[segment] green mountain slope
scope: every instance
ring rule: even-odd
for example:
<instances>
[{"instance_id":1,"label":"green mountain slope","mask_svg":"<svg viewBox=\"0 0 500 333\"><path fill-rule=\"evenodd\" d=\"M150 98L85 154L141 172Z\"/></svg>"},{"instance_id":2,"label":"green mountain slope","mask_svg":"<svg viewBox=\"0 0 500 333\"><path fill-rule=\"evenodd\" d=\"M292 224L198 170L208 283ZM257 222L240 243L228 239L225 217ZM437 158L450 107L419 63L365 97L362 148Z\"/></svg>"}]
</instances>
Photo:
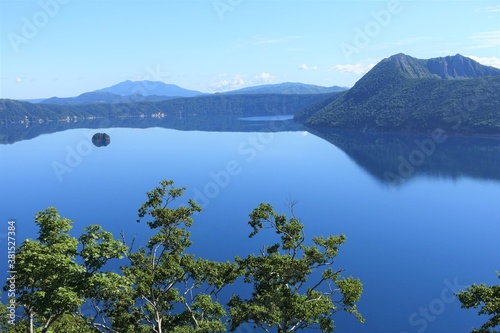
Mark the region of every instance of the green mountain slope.
<instances>
[{"instance_id":1,"label":"green mountain slope","mask_svg":"<svg viewBox=\"0 0 500 333\"><path fill-rule=\"evenodd\" d=\"M440 128L452 133L500 133L500 69L481 65L473 60L457 55L452 57L438 58L426 60L417 59L401 54L383 60L357 82L353 88L327 103L319 103L315 106L310 106L300 111L295 117L310 127L353 129L367 131L408 132L427 132Z\"/></svg>"}]
</instances>

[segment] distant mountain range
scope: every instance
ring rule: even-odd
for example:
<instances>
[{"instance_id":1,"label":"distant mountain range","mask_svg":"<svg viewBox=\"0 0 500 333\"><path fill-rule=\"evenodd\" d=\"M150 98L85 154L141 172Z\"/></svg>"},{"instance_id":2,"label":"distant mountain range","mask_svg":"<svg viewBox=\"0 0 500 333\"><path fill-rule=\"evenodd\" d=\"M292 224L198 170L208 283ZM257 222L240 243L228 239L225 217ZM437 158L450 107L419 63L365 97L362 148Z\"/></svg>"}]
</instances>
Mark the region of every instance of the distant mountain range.
<instances>
[{"instance_id":1,"label":"distant mountain range","mask_svg":"<svg viewBox=\"0 0 500 333\"><path fill-rule=\"evenodd\" d=\"M459 55L424 60L415 58L402 54L397 54L381 61L358 81L350 90L330 97L305 108L296 114L295 118L314 128L328 128L394 132L428 132L439 128L451 133L500 133L500 69L482 65L469 58Z\"/></svg>"},{"instance_id":2,"label":"distant mountain range","mask_svg":"<svg viewBox=\"0 0 500 333\"><path fill-rule=\"evenodd\" d=\"M128 80L109 87L97 90L94 92L102 92L109 93L121 96L128 96L136 94L144 96L156 96L183 97L192 97L202 95L204 94L198 91L190 90L182 88L174 84L169 84L159 81L150 81L146 80L142 81L132 81Z\"/></svg>"},{"instance_id":3,"label":"distant mountain range","mask_svg":"<svg viewBox=\"0 0 500 333\"><path fill-rule=\"evenodd\" d=\"M299 83L285 82L285 83L254 86L226 92L221 94L319 94L339 92L344 91L348 89L347 87L331 86L333 87L326 87L308 84Z\"/></svg>"},{"instance_id":4,"label":"distant mountain range","mask_svg":"<svg viewBox=\"0 0 500 333\"><path fill-rule=\"evenodd\" d=\"M174 98L185 97L194 97L208 94L197 91L185 89L173 84L168 84L157 81L125 81L118 84L91 92L87 92L75 97L64 98L54 97L46 99L28 100L26 101L33 103L64 105L75 105L101 103L108 104L139 102L157 102ZM236 94L323 94L343 91L348 88L342 87L323 87L314 85L298 83L290 83L286 83L263 85L245 88L227 92L214 94L214 95L225 94L223 95Z\"/></svg>"},{"instance_id":5,"label":"distant mountain range","mask_svg":"<svg viewBox=\"0 0 500 333\"><path fill-rule=\"evenodd\" d=\"M173 84L168 84L158 81L130 81L128 80L112 86L91 92L84 93L76 97L62 98L54 97L42 100L28 100L28 102L46 104L69 105L74 105L100 103L110 104L140 102L155 102L182 97L193 97L203 95L203 92L185 89Z\"/></svg>"},{"instance_id":6,"label":"distant mountain range","mask_svg":"<svg viewBox=\"0 0 500 333\"><path fill-rule=\"evenodd\" d=\"M162 96L154 95L144 96L140 94L136 94L125 96L123 96L107 92L90 92L79 95L78 97L63 98L54 97L40 101L37 103L44 104L71 105L90 104L98 103L111 104L123 103L140 102L156 102L170 99L178 97L170 96ZM30 100L29 102L34 102Z\"/></svg>"}]
</instances>

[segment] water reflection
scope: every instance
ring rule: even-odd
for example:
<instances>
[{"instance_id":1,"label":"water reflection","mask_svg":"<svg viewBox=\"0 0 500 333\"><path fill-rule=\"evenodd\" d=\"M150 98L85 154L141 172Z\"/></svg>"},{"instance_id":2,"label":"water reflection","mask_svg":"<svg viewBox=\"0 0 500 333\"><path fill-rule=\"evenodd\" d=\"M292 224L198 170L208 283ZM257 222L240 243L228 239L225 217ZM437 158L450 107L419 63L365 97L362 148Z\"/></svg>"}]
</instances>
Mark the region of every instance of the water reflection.
<instances>
[{"instance_id":1,"label":"water reflection","mask_svg":"<svg viewBox=\"0 0 500 333\"><path fill-rule=\"evenodd\" d=\"M138 244L150 237L143 224L136 223L137 209L144 202L145 194L162 179L173 179L178 185L187 187L186 197L196 198L197 189L211 201L194 222L192 253L211 259L232 260L234 255L243 256L258 250L260 244L272 244L274 238L260 238L256 243L248 241L248 213L261 202L269 202L283 212L287 212L284 202L288 196L300 202L298 211L311 235L347 234L348 239L338 263L347 273L360 278L366 287L359 307L367 319L363 326L340 317L336 325L341 332L417 332L408 319L416 312L438 300L447 280L465 285L475 282L496 283L494 258L500 257L497 236L500 232L499 183L500 176L498 139L419 136L333 132L302 136L298 132L269 135L236 132L303 131L307 129L292 121L252 121L218 117L204 118L193 117L183 119L122 119L115 123L100 121L71 125L77 127L170 127L178 130L79 130L49 135L21 144L0 147L1 177L5 209L0 210L0 222L14 217L19 224L18 243L28 237L36 237L33 221L34 213L49 206L59 207L62 215L75 220L73 235L78 236L86 225L98 223L118 237L123 229L129 241L135 236ZM439 318L428 327L425 333L466 332L462 327L472 326L478 315L460 309L456 302L446 305ZM392 184L385 174L390 172L397 176L404 159L415 169L401 167L403 184L412 184L397 191L389 191L368 177L367 172L384 184ZM105 150L92 147L89 138L97 132L108 132L114 141ZM491 182L476 181L458 182L430 182L422 176L457 178L463 176L496 180ZM265 149L259 150L249 139L275 137L271 144L256 141ZM219 186L215 192L204 192L211 184ZM26 130L31 135L37 134L30 125Z\"/></svg>"},{"instance_id":2,"label":"water reflection","mask_svg":"<svg viewBox=\"0 0 500 333\"><path fill-rule=\"evenodd\" d=\"M47 122L26 126L19 124L0 127L0 144L10 144L18 141L31 139L43 134L58 132L70 129L83 128L97 129L102 128L146 128L157 127L175 129L185 131L225 132L259 132L308 131L341 149L364 170L384 184L398 186L417 176L424 176L453 179L464 177L483 179L500 180L500 137L457 137L447 136L445 132L439 130L427 135L372 133L341 131L321 131L308 129L287 115L275 116L248 117L218 116L166 117L162 119L152 118L130 118L98 119L73 122Z\"/></svg>"},{"instance_id":3,"label":"water reflection","mask_svg":"<svg viewBox=\"0 0 500 333\"><path fill-rule=\"evenodd\" d=\"M12 124L0 127L0 144L11 144L19 141L32 139L43 134L59 132L71 129L86 128L92 129L107 128L145 128L158 127L174 129L186 131L229 132L265 132L298 131L304 130L304 126L292 120L293 116L284 115L282 116L269 116L241 118L230 116L195 116L189 117L175 116L171 116L159 119L150 117L134 118L94 119L75 122L56 122L54 121L41 123L31 124L28 127L23 124Z\"/></svg>"},{"instance_id":4,"label":"water reflection","mask_svg":"<svg viewBox=\"0 0 500 333\"><path fill-rule=\"evenodd\" d=\"M349 157L370 174L384 184L395 185L400 185L417 176L426 176L438 178L457 179L461 177L500 181L500 137L467 137L447 136L445 132L438 130L428 135L390 134L332 131L324 132L312 131L312 133L330 142L345 152Z\"/></svg>"}]
</instances>

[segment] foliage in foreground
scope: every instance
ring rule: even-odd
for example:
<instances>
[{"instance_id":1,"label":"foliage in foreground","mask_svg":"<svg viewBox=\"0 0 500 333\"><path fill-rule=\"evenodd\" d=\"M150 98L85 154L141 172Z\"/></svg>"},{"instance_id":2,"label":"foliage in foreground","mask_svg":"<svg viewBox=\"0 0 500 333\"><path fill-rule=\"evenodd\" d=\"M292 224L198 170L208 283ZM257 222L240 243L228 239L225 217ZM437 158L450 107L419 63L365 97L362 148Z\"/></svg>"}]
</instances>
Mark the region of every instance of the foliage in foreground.
<instances>
[{"instance_id":1,"label":"foliage in foreground","mask_svg":"<svg viewBox=\"0 0 500 333\"><path fill-rule=\"evenodd\" d=\"M251 238L265 228L271 228L280 238L278 242L264 247L259 255L251 254L244 258L235 258L234 262L218 262L200 258L185 252L191 244L189 230L193 222L192 215L202 210L193 200L183 204L174 203L183 195L184 188L175 188L172 181L162 181L158 187L147 193L148 200L139 208L139 222L144 219L154 233L146 244L133 251L133 242L127 247L123 233L121 241L97 225L88 226L78 239L70 235L72 221L60 216L54 207L36 214L35 222L39 228L38 239L26 239L16 251L16 301L19 317L13 327L3 320L0 324L2 331L12 332L71 333L111 332L130 333L152 332L201 333L233 331L247 322L264 331L293 332L307 328L317 328L324 332L334 332L332 315L337 311L347 311L363 321L355 306L363 292L359 279L341 277L341 271L332 268L340 246L345 242L345 235L313 238L312 243L307 246L303 231L304 227L294 215L289 219L284 214L277 214L269 204L262 204L250 214ZM253 292L248 299L235 292L229 299L223 299L221 290L236 283L251 283ZM108 271L110 260L122 262L121 273ZM2 316L6 319L6 307L2 305Z\"/></svg>"},{"instance_id":2,"label":"foliage in foreground","mask_svg":"<svg viewBox=\"0 0 500 333\"><path fill-rule=\"evenodd\" d=\"M342 270L334 271L330 266L334 264L339 248L345 242L345 236L314 237L312 246L305 246L304 227L294 216L290 219L281 214L277 214L269 204L262 204L250 214L250 225L253 229L250 238L258 234L263 228L270 227L281 237L281 241L263 249L260 255L250 255L244 259L235 258L244 273L244 282L253 284L253 292L251 298L243 300L237 295L233 295L229 303L231 318L231 332L244 323L251 323L267 332L277 328L278 333L292 332L312 326L319 327L322 332L334 332L332 313L343 310L352 313L362 322L363 318L356 309L356 303L362 294L362 283L357 279L340 277ZM312 272L325 267L321 274L316 276L317 281L311 281Z\"/></svg>"},{"instance_id":3,"label":"foliage in foreground","mask_svg":"<svg viewBox=\"0 0 500 333\"><path fill-rule=\"evenodd\" d=\"M500 285L492 286L488 286L484 284L474 284L468 287L463 291L457 293L457 297L461 303L463 308L468 309L472 308L479 309L478 315L483 315L490 316L488 320L479 328L473 329L471 333L498 333L500 330L494 330L500 326ZM497 275L500 279L500 274Z\"/></svg>"}]
</instances>

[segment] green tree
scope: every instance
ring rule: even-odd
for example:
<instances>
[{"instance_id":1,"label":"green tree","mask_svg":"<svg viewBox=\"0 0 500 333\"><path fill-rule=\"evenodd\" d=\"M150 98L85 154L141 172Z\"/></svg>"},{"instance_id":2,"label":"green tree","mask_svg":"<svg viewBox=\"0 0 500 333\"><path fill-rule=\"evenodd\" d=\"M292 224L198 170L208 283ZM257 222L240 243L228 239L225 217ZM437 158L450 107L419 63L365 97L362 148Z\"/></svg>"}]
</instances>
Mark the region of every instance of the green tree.
<instances>
[{"instance_id":1,"label":"green tree","mask_svg":"<svg viewBox=\"0 0 500 333\"><path fill-rule=\"evenodd\" d=\"M12 325L10 324L9 311L7 308L7 305L0 303L0 332L8 332Z\"/></svg>"},{"instance_id":2,"label":"green tree","mask_svg":"<svg viewBox=\"0 0 500 333\"><path fill-rule=\"evenodd\" d=\"M99 226L92 225L86 228L84 233L78 240L70 235L72 221L59 215L56 208L51 207L37 214L35 218L35 222L39 228L37 240L26 239L16 251L16 284L17 304L22 307L26 320L20 320L15 326L19 328L26 327L24 331L45 333L53 331L58 332L68 320L76 324L70 328L76 331L85 332L81 327L82 323L89 327L98 327L102 325L97 319L102 319L101 311L96 311L96 316L86 317L81 313L82 306L88 302L96 309L104 302L108 301L117 293L117 289L124 288L123 278L114 273L100 271L109 259L122 257L126 249L124 245L114 239L110 233L105 231Z\"/></svg>"},{"instance_id":3,"label":"green tree","mask_svg":"<svg viewBox=\"0 0 500 333\"><path fill-rule=\"evenodd\" d=\"M51 325L64 314L77 312L79 307L84 303L84 299L80 294L78 286L83 269L76 261L78 240L68 234L72 221L60 216L55 208L50 208L37 214L35 221L39 228L38 240L26 239L16 252L16 285L17 303L22 306L29 323L29 332L34 332L34 327L39 325L42 329L42 333L48 332Z\"/></svg>"},{"instance_id":4,"label":"green tree","mask_svg":"<svg viewBox=\"0 0 500 333\"><path fill-rule=\"evenodd\" d=\"M90 327L89 327L85 319L81 316L68 314L65 314L53 321L46 333L100 333ZM25 318L18 321L16 321L15 325L10 325L0 326L0 332L11 333L24 333L29 332L29 321ZM42 327L34 327L33 332L37 333L41 333L43 329Z\"/></svg>"},{"instance_id":5,"label":"green tree","mask_svg":"<svg viewBox=\"0 0 500 333\"><path fill-rule=\"evenodd\" d=\"M197 258L193 255L184 252L191 245L189 228L193 222L192 215L202 209L191 199L186 204L173 207L174 201L183 195L184 188L175 188L172 181L162 181L158 187L147 193L148 199L139 210L139 219L148 218L147 225L157 232L149 240L146 246L139 248L137 252L129 253L130 266L121 267L125 277L132 281L133 289L129 292L123 292L118 302L114 303L106 310L113 323L113 328L121 332L181 332L186 333L223 332L227 330L223 319L226 314L224 307L218 302L218 294L224 286L233 282L238 276L237 266L233 263L219 263Z\"/></svg>"},{"instance_id":6,"label":"green tree","mask_svg":"<svg viewBox=\"0 0 500 333\"><path fill-rule=\"evenodd\" d=\"M487 322L478 329L473 329L471 333L493 333L500 332L500 330L494 330L500 326L500 285L492 286L488 286L484 283L479 285L474 284L456 294L457 297L461 303L462 308L468 309L472 308L476 309L480 309L478 314L490 316ZM500 278L500 274L496 275Z\"/></svg>"},{"instance_id":7,"label":"green tree","mask_svg":"<svg viewBox=\"0 0 500 333\"><path fill-rule=\"evenodd\" d=\"M35 222L39 228L37 240L28 239L16 250L16 304L22 308L24 316L12 326L0 321L0 328L10 333L27 332L47 333L70 332L88 333L107 332L134 333L211 333L227 331L228 318L232 332L245 323L251 323L265 331L292 332L311 327L318 328L325 332L332 332L334 328L331 315L339 311L347 311L363 321L355 306L363 290L359 279L341 277L342 270L333 271L332 267L340 245L345 241L345 236L314 237L310 246L306 245L302 224L292 215L291 219L276 213L269 204L262 204L250 214L251 238L266 227L271 227L281 238L281 242L265 247L259 256L249 255L244 259L236 258L236 262L218 262L197 257L187 252L191 244L189 230L193 222L192 215L201 210L192 200L179 204L177 200L182 197L185 188L175 188L172 181L162 181L158 187L147 193L148 200L139 208L139 222L144 219L154 233L143 247L134 252L125 245L125 235L122 241L114 239L113 235L96 225L89 225L78 239L69 234L73 221L60 217L55 207L36 214ZM222 290L243 275L245 283L253 283L252 297L245 300L234 294L228 303L229 313L219 298ZM107 262L127 256L129 264L121 266L122 274L106 271ZM3 304L0 313L6 314L7 309Z\"/></svg>"},{"instance_id":8,"label":"green tree","mask_svg":"<svg viewBox=\"0 0 500 333\"><path fill-rule=\"evenodd\" d=\"M120 241L115 239L111 233L105 230L101 226L95 225L90 225L84 229L84 233L79 237L79 241L81 248L79 255L83 263L84 271L81 278L80 290L90 308L94 310L93 314L88 313L85 317L85 321L89 326L96 330L107 332L111 330L110 324L104 310L108 305L118 301L120 293L128 293L131 289L131 281L116 273L105 271L104 268L108 261L114 259L121 259L127 254L128 248Z\"/></svg>"},{"instance_id":9,"label":"green tree","mask_svg":"<svg viewBox=\"0 0 500 333\"><path fill-rule=\"evenodd\" d=\"M88 325L88 323L85 318L79 315L69 314L65 314L56 320L53 324L48 332L49 333L98 333L99 331Z\"/></svg>"},{"instance_id":10,"label":"green tree","mask_svg":"<svg viewBox=\"0 0 500 333\"><path fill-rule=\"evenodd\" d=\"M363 319L356 308L356 303L360 298L362 291L362 284L358 279L341 277L342 270L334 270L329 266L333 265L340 246L345 240L345 236L314 237L312 246L305 246L304 227L293 214L293 202L290 207L293 215L289 220L286 215L276 213L270 204L262 204L251 213L249 223L253 230L249 237L253 237L264 228L272 228L281 238L280 242L262 249L260 255L250 255L243 259L236 257L236 261L244 272L244 282L253 284L253 291L250 299L243 299L237 295L233 295L229 303L230 311L230 330L234 331L243 323L250 323L266 332L277 331L278 333L293 332L307 328L318 328L325 332L333 332L334 328L332 314L339 311L346 311L355 315L361 323ZM311 280L317 277L317 281Z\"/></svg>"}]
</instances>

